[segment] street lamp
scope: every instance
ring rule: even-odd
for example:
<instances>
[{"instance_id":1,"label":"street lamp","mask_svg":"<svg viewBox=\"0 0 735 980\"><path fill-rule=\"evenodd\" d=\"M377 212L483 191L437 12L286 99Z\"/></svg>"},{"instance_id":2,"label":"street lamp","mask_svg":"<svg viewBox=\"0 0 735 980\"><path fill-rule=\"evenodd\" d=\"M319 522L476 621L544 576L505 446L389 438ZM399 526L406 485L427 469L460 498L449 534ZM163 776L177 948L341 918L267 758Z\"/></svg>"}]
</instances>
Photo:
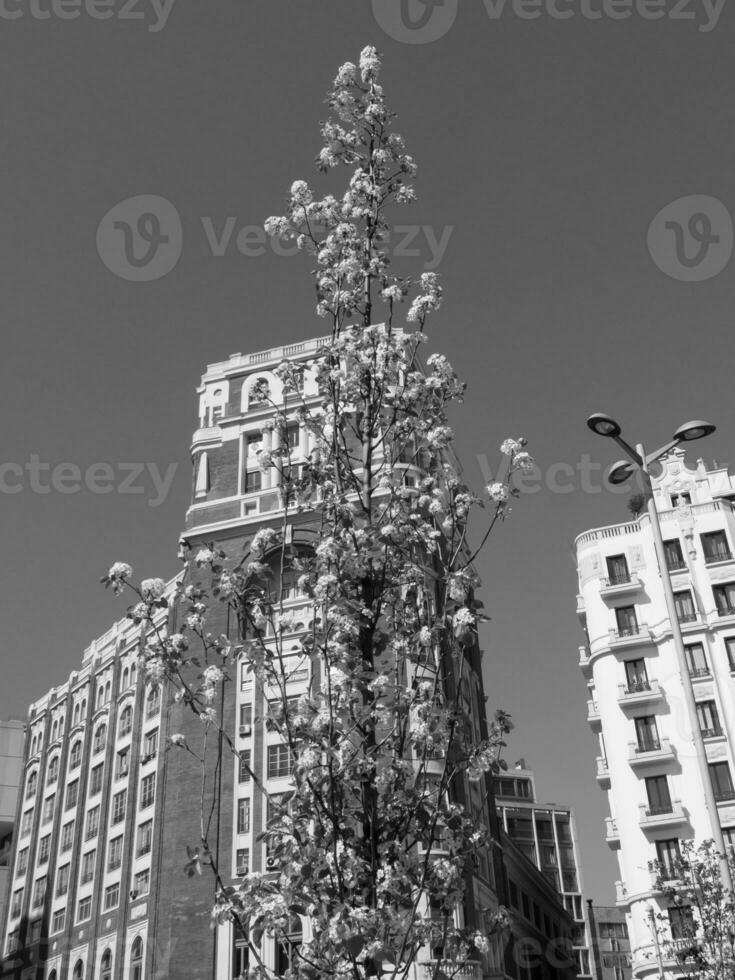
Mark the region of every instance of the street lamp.
<instances>
[{"instance_id":1,"label":"street lamp","mask_svg":"<svg viewBox=\"0 0 735 980\"><path fill-rule=\"evenodd\" d=\"M679 427L669 442L648 456L642 444L632 447L622 438L620 425L608 415L598 413L589 417L586 424L596 434L613 439L626 453L629 459L618 462L611 468L608 478L612 485L622 485L637 471L641 472L653 538L681 680L685 703L690 721L694 750L700 772L706 807L709 811L713 838L721 856L721 873L724 886L732 892L732 884L723 835L709 773L703 736L697 721L695 698L687 664L684 642L678 618L671 579L666 558L658 512L656 508L649 467L679 444L703 438L715 431L715 425L699 420L691 421Z\"/></svg>"}]
</instances>

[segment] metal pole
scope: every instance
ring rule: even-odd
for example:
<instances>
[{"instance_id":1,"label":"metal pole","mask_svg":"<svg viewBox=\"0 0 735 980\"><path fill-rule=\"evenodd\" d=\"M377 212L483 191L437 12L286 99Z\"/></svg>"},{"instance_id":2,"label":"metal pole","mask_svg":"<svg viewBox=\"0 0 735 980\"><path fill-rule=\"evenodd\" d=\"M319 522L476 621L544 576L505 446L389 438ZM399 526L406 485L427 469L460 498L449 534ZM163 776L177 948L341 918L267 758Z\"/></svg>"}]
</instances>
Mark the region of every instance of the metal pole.
<instances>
[{"instance_id":1,"label":"metal pole","mask_svg":"<svg viewBox=\"0 0 735 980\"><path fill-rule=\"evenodd\" d=\"M692 737L692 741L701 777L705 803L710 819L712 835L720 855L722 883L728 891L732 891L732 883L723 834L709 772L704 742L696 712L696 704L687 662L683 637L677 613L671 579L666 559L660 522L654 499L651 477L643 446L638 444L637 450L642 460L641 466L648 512L673 639L684 697L684 701Z\"/></svg>"},{"instance_id":2,"label":"metal pole","mask_svg":"<svg viewBox=\"0 0 735 980\"><path fill-rule=\"evenodd\" d=\"M648 914L650 921L650 926L656 951L656 956L659 969L659 974L660 980L665 980L664 968L663 961L654 910L652 906L648 905Z\"/></svg>"}]
</instances>

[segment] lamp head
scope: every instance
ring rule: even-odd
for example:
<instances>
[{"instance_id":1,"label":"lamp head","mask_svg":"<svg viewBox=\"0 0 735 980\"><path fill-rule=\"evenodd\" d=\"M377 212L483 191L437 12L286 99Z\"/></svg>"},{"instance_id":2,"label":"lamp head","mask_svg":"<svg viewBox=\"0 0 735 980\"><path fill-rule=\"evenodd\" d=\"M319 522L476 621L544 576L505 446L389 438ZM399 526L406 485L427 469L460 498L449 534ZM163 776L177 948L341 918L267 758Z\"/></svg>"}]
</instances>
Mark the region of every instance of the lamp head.
<instances>
[{"instance_id":1,"label":"lamp head","mask_svg":"<svg viewBox=\"0 0 735 980\"><path fill-rule=\"evenodd\" d=\"M715 426L707 422L699 420L695 420L684 424L677 429L673 437L676 441L683 442L693 441L707 436L711 434L716 430Z\"/></svg>"},{"instance_id":2,"label":"lamp head","mask_svg":"<svg viewBox=\"0 0 735 980\"><path fill-rule=\"evenodd\" d=\"M608 437L614 437L619 436L621 432L621 428L619 424L609 416L603 413L597 413L590 416L587 421L587 425L592 431L601 436Z\"/></svg>"},{"instance_id":3,"label":"lamp head","mask_svg":"<svg viewBox=\"0 0 735 980\"><path fill-rule=\"evenodd\" d=\"M634 467L629 461L617 461L611 468L608 474L608 480L612 485L617 486L626 482L634 474Z\"/></svg>"}]
</instances>

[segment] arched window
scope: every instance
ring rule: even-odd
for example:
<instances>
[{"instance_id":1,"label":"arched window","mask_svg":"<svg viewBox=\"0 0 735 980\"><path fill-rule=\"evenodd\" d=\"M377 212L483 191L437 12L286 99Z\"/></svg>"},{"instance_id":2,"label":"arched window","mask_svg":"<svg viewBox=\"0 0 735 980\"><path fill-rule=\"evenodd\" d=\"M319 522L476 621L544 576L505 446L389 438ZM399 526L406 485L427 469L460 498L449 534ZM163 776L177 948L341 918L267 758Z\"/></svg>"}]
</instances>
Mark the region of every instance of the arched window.
<instances>
[{"instance_id":1,"label":"arched window","mask_svg":"<svg viewBox=\"0 0 735 980\"><path fill-rule=\"evenodd\" d=\"M38 780L38 772L34 771L29 776L27 780L25 798L30 799L36 795Z\"/></svg>"},{"instance_id":2,"label":"arched window","mask_svg":"<svg viewBox=\"0 0 735 980\"><path fill-rule=\"evenodd\" d=\"M76 962L73 972L72 980L83 980L83 973L84 967L81 959Z\"/></svg>"},{"instance_id":3,"label":"arched window","mask_svg":"<svg viewBox=\"0 0 735 980\"><path fill-rule=\"evenodd\" d=\"M52 970L50 974L49 975L48 980L57 980L57 974L56 970Z\"/></svg>"},{"instance_id":4,"label":"arched window","mask_svg":"<svg viewBox=\"0 0 735 980\"><path fill-rule=\"evenodd\" d=\"M64 715L60 715L59 720L59 735L63 734L65 720L65 716Z\"/></svg>"},{"instance_id":5,"label":"arched window","mask_svg":"<svg viewBox=\"0 0 735 980\"><path fill-rule=\"evenodd\" d=\"M98 752L105 748L107 731L107 727L104 723L99 725L95 733L93 751Z\"/></svg>"},{"instance_id":6,"label":"arched window","mask_svg":"<svg viewBox=\"0 0 735 980\"><path fill-rule=\"evenodd\" d=\"M120 716L119 725L119 734L120 736L128 734L131 730L132 726L132 708L129 704L123 711Z\"/></svg>"},{"instance_id":7,"label":"arched window","mask_svg":"<svg viewBox=\"0 0 735 980\"><path fill-rule=\"evenodd\" d=\"M58 735L58 720L54 720L52 727L51 736L51 741L55 741Z\"/></svg>"},{"instance_id":8,"label":"arched window","mask_svg":"<svg viewBox=\"0 0 735 980\"><path fill-rule=\"evenodd\" d=\"M103 704L104 702L104 686L100 685L97 692L97 698L96 705L98 710Z\"/></svg>"},{"instance_id":9,"label":"arched window","mask_svg":"<svg viewBox=\"0 0 735 980\"><path fill-rule=\"evenodd\" d=\"M149 718L160 710L161 694L160 687L150 688L146 701L146 717Z\"/></svg>"},{"instance_id":10,"label":"arched window","mask_svg":"<svg viewBox=\"0 0 735 980\"><path fill-rule=\"evenodd\" d=\"M142 980L143 970L143 942L141 937L137 937L133 944L131 954L131 980Z\"/></svg>"},{"instance_id":11,"label":"arched window","mask_svg":"<svg viewBox=\"0 0 735 980\"><path fill-rule=\"evenodd\" d=\"M105 686L104 701L108 704L111 699L111 681L108 680Z\"/></svg>"},{"instance_id":12,"label":"arched window","mask_svg":"<svg viewBox=\"0 0 735 980\"><path fill-rule=\"evenodd\" d=\"M130 682L131 686L135 684L137 675L136 664L131 664Z\"/></svg>"},{"instance_id":13,"label":"arched window","mask_svg":"<svg viewBox=\"0 0 735 980\"><path fill-rule=\"evenodd\" d=\"M70 752L69 765L70 769L74 769L78 767L81 762L82 744L81 740L77 740L74 744Z\"/></svg>"},{"instance_id":14,"label":"arched window","mask_svg":"<svg viewBox=\"0 0 735 980\"><path fill-rule=\"evenodd\" d=\"M81 704L77 703L74 708L73 717L73 725L75 726L79 723L80 717L80 705Z\"/></svg>"},{"instance_id":15,"label":"arched window","mask_svg":"<svg viewBox=\"0 0 735 980\"><path fill-rule=\"evenodd\" d=\"M111 980L112 972L112 956L111 952L108 948L103 954L100 965L101 973L100 980Z\"/></svg>"},{"instance_id":16,"label":"arched window","mask_svg":"<svg viewBox=\"0 0 735 980\"><path fill-rule=\"evenodd\" d=\"M56 782L58 778L59 766L59 756L57 755L49 762L47 780L50 785Z\"/></svg>"},{"instance_id":17,"label":"arched window","mask_svg":"<svg viewBox=\"0 0 735 980\"><path fill-rule=\"evenodd\" d=\"M123 670L122 675L121 689L126 690L129 684L129 670L126 666Z\"/></svg>"},{"instance_id":18,"label":"arched window","mask_svg":"<svg viewBox=\"0 0 735 980\"><path fill-rule=\"evenodd\" d=\"M87 702L86 698L84 698L81 703L81 712L83 716L86 712L87 704Z\"/></svg>"}]
</instances>

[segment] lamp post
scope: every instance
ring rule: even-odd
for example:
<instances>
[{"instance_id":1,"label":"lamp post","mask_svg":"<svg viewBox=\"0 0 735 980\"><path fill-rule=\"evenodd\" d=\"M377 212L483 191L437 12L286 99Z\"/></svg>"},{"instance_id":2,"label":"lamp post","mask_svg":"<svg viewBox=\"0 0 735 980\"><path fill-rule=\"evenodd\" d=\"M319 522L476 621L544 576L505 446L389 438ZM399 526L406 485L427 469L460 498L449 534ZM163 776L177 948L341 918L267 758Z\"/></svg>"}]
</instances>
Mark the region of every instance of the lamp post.
<instances>
[{"instance_id":1,"label":"lamp post","mask_svg":"<svg viewBox=\"0 0 735 980\"><path fill-rule=\"evenodd\" d=\"M637 469L641 472L654 543L681 681L694 750L700 773L705 804L709 813L713 839L721 856L721 874L723 884L728 891L732 891L732 884L723 835L709 773L703 736L697 721L695 698L687 663L683 637L677 613L671 579L666 558L660 522L654 499L650 470L650 466L679 444L703 438L715 431L715 425L701 421L693 421L681 426L669 442L647 456L641 443L635 449L622 438L620 425L607 415L596 413L587 420L588 427L597 434L614 440L626 453L631 461L622 461L614 464L607 479L614 485L624 484Z\"/></svg>"}]
</instances>

